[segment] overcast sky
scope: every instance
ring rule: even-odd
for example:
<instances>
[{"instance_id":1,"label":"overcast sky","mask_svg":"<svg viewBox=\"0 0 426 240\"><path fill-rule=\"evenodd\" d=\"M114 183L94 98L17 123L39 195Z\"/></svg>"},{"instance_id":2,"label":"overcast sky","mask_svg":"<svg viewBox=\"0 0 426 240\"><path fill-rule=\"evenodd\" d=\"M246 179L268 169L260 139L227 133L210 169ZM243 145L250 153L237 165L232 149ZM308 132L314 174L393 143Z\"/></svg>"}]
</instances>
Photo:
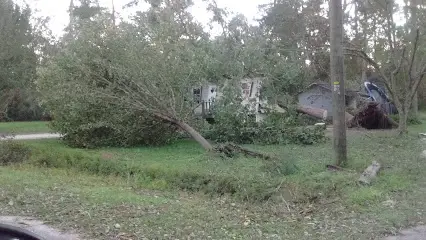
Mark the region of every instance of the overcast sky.
<instances>
[{"instance_id":1,"label":"overcast sky","mask_svg":"<svg viewBox=\"0 0 426 240\"><path fill-rule=\"evenodd\" d=\"M30 4L31 8L39 10L36 16L47 16L51 17L50 27L57 36L61 35L63 30L68 23L69 20L67 11L70 4L70 0L26 0L26 2ZM219 7L224 8L236 13L242 13L253 23L253 19L260 17L258 10L258 5L271 2L273 0L216 0ZM209 21L212 16L206 10L206 5L199 0L195 0L195 6L190 10L197 20L207 27ZM114 0L115 9L119 14L119 16L125 18L137 10L147 6L145 5L140 6L137 8L127 9L123 10L124 5L132 0ZM111 9L112 5L112 0L99 0L101 6L106 7ZM213 33L220 31L217 29L212 29ZM17 0L18 2L24 0Z\"/></svg>"}]
</instances>

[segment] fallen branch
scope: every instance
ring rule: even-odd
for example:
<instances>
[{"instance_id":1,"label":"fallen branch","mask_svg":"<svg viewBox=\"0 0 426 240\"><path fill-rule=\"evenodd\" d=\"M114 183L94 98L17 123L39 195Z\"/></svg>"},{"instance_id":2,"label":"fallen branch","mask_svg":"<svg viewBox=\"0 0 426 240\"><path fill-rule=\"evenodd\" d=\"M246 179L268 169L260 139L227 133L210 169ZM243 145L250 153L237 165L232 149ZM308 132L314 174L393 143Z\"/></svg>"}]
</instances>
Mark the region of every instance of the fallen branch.
<instances>
[{"instance_id":1,"label":"fallen branch","mask_svg":"<svg viewBox=\"0 0 426 240\"><path fill-rule=\"evenodd\" d=\"M366 185L370 185L371 183L377 175L377 174L380 170L381 166L379 162L373 161L371 165L366 168L358 180L359 183Z\"/></svg>"},{"instance_id":2,"label":"fallen branch","mask_svg":"<svg viewBox=\"0 0 426 240\"><path fill-rule=\"evenodd\" d=\"M217 146L214 148L215 152L222 153L227 157L231 158L235 156L236 154L241 153L247 156L268 160L272 158L271 156L263 153L253 151L242 147L233 143L224 143L226 144L221 144Z\"/></svg>"}]
</instances>

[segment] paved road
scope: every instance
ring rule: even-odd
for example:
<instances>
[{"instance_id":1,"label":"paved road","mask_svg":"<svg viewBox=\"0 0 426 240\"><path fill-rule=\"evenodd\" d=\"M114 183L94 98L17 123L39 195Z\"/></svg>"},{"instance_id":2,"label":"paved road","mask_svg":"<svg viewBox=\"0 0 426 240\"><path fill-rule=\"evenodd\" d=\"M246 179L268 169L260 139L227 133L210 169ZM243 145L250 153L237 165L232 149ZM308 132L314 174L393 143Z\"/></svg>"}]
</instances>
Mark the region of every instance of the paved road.
<instances>
[{"instance_id":1,"label":"paved road","mask_svg":"<svg viewBox=\"0 0 426 240\"><path fill-rule=\"evenodd\" d=\"M46 225L42 222L38 220L31 218L27 217L9 216L0 216L0 223L10 225L24 229L45 238L47 240L80 240L79 235L72 233L65 233Z\"/></svg>"},{"instance_id":2,"label":"paved road","mask_svg":"<svg viewBox=\"0 0 426 240\"><path fill-rule=\"evenodd\" d=\"M400 232L398 236L390 236L382 240L426 240L426 226L420 226L413 228L404 230Z\"/></svg>"},{"instance_id":3,"label":"paved road","mask_svg":"<svg viewBox=\"0 0 426 240\"><path fill-rule=\"evenodd\" d=\"M37 134L23 134L12 136L7 136L4 138L0 138L0 140L14 139L15 140L26 140L45 139L53 139L61 137L61 135L60 134L48 133L41 133Z\"/></svg>"}]
</instances>

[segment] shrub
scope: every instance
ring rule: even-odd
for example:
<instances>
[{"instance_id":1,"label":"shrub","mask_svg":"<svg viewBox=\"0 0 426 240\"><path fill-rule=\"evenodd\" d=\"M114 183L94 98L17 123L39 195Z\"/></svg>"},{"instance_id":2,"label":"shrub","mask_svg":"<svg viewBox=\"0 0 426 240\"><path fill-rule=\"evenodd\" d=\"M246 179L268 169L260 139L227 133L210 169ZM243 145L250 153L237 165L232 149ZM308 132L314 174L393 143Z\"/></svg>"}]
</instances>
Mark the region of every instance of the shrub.
<instances>
[{"instance_id":1,"label":"shrub","mask_svg":"<svg viewBox=\"0 0 426 240\"><path fill-rule=\"evenodd\" d=\"M22 163L28 159L30 155L30 148L23 144L12 140L9 140L5 141L0 141L0 165L4 166L6 165L17 164Z\"/></svg>"},{"instance_id":2,"label":"shrub","mask_svg":"<svg viewBox=\"0 0 426 240\"><path fill-rule=\"evenodd\" d=\"M136 113L110 110L112 112L107 111L101 114L105 117L89 116L96 113L84 112L80 112L72 118L67 114L56 115L54 121L51 122L51 128L63 134L65 142L69 145L75 147L79 147L92 148L106 146L117 146L124 147L142 145L163 145L175 139L176 135L174 126L158 121L147 116L137 115Z\"/></svg>"}]
</instances>

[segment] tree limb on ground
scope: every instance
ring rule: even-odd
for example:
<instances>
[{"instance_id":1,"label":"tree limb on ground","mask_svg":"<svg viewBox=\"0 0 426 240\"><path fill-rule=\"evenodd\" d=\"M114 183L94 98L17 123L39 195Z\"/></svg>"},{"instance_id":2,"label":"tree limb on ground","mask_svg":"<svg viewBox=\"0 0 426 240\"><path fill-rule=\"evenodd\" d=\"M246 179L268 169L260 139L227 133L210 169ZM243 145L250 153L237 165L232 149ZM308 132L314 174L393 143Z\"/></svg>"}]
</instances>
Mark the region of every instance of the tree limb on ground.
<instances>
[{"instance_id":1,"label":"tree limb on ground","mask_svg":"<svg viewBox=\"0 0 426 240\"><path fill-rule=\"evenodd\" d=\"M235 155L241 153L246 156L264 159L265 160L269 160L273 158L272 156L262 153L247 149L233 143L224 143L226 144L221 144L215 147L214 150L215 152L222 153L227 157L231 158L237 156Z\"/></svg>"},{"instance_id":2,"label":"tree limb on ground","mask_svg":"<svg viewBox=\"0 0 426 240\"><path fill-rule=\"evenodd\" d=\"M377 175L380 170L381 166L377 161L373 161L371 165L366 168L358 180L359 183L366 185L370 185L372 181L376 178Z\"/></svg>"}]
</instances>

